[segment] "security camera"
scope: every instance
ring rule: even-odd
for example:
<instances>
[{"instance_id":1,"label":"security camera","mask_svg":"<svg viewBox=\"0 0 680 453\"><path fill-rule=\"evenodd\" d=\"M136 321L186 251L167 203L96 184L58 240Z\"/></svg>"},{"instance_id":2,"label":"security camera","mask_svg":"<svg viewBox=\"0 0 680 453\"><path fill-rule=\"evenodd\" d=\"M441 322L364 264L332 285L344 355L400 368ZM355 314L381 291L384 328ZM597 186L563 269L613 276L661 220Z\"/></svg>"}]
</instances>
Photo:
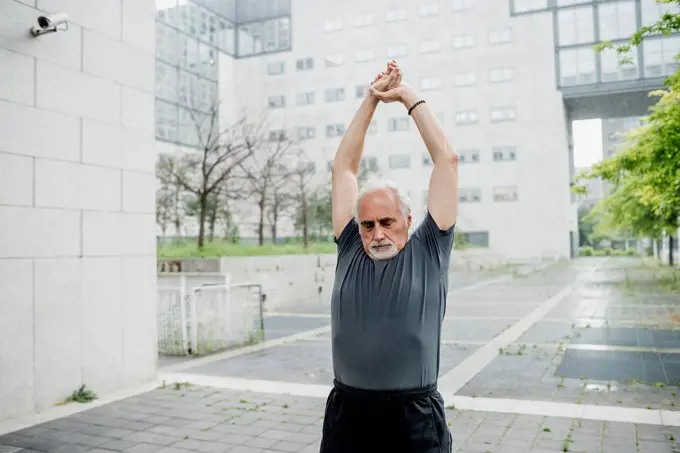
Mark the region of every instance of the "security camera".
<instances>
[{"instance_id":1,"label":"security camera","mask_svg":"<svg viewBox=\"0 0 680 453\"><path fill-rule=\"evenodd\" d=\"M31 28L31 34L35 37L42 35L42 34L54 32L61 30L68 30L68 15L65 13L55 13L57 14L40 16L37 18L38 25Z\"/></svg>"}]
</instances>

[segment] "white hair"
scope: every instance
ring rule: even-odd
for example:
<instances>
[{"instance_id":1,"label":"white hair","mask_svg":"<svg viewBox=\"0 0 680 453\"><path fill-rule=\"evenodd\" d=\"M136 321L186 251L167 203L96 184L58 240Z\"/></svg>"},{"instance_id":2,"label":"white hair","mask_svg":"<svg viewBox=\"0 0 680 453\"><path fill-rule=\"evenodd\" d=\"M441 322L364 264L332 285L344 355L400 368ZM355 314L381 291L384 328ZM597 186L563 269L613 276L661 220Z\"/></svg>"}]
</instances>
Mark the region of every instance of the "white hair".
<instances>
[{"instance_id":1,"label":"white hair","mask_svg":"<svg viewBox=\"0 0 680 453\"><path fill-rule=\"evenodd\" d=\"M359 204L362 198L367 194L386 189L394 191L399 200L402 214L406 220L411 214L411 207L409 198L393 181L375 179L373 180L369 180L360 191L357 200L354 211L354 216L358 221L358 214Z\"/></svg>"}]
</instances>

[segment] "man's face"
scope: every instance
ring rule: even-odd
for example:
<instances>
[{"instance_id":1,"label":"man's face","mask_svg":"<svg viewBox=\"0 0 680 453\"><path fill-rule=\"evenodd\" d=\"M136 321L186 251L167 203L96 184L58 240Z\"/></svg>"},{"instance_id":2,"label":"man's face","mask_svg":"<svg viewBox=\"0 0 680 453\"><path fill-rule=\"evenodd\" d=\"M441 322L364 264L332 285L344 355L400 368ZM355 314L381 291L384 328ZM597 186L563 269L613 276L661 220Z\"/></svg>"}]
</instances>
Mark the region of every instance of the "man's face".
<instances>
[{"instance_id":1,"label":"man's face","mask_svg":"<svg viewBox=\"0 0 680 453\"><path fill-rule=\"evenodd\" d=\"M396 192L390 189L380 189L366 194L361 198L358 208L358 220L363 247L368 255L377 260L383 260L392 258L405 246L408 240L408 233L411 222L411 217L405 218L402 212L400 200Z\"/></svg>"}]
</instances>

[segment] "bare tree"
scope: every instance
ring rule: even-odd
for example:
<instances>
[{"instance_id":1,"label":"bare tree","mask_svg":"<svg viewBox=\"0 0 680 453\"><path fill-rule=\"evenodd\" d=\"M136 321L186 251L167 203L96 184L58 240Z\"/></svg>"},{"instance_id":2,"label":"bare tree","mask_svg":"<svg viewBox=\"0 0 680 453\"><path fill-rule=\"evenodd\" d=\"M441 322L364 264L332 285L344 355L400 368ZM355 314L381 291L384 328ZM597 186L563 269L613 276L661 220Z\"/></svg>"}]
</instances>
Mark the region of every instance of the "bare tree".
<instances>
[{"instance_id":1,"label":"bare tree","mask_svg":"<svg viewBox=\"0 0 680 453\"><path fill-rule=\"evenodd\" d=\"M184 169L180 169L176 160L162 158L157 161L156 168L156 176L159 181L159 185L156 196L156 220L161 229L163 236L165 236L167 229L170 224L174 226L176 238L179 239L182 237L182 229L187 214L186 209L186 194L176 175L182 173Z\"/></svg>"},{"instance_id":2,"label":"bare tree","mask_svg":"<svg viewBox=\"0 0 680 453\"><path fill-rule=\"evenodd\" d=\"M172 221L172 203L173 199L172 194L167 186L165 187L159 187L156 192L156 224L160 227L162 236L165 238L168 227Z\"/></svg>"},{"instance_id":3,"label":"bare tree","mask_svg":"<svg viewBox=\"0 0 680 453\"><path fill-rule=\"evenodd\" d=\"M187 110L193 127L193 133L190 139L196 146L197 150L182 153L175 156L162 156L159 163L164 172L171 174L180 186L196 197L198 224L198 248L204 247L206 222L210 209L210 202L246 160L250 158L261 141L261 122L250 123L245 116L231 126L221 129L219 122L219 102L211 104L208 113L201 113L197 110Z\"/></svg>"},{"instance_id":4,"label":"bare tree","mask_svg":"<svg viewBox=\"0 0 680 453\"><path fill-rule=\"evenodd\" d=\"M297 206L298 216L295 223L302 229L304 249L309 247L309 235L310 217L309 206L310 198L316 190L313 184L314 164L308 157L304 151L298 150L295 156L295 161L292 170L292 198Z\"/></svg>"},{"instance_id":5,"label":"bare tree","mask_svg":"<svg viewBox=\"0 0 680 453\"><path fill-rule=\"evenodd\" d=\"M288 178L283 178L276 184L272 187L269 206L267 210L267 218L269 223L272 240L273 243L276 243L278 238L278 226L279 222L283 216L288 214L290 209L294 204L294 198L291 193L291 180L289 176Z\"/></svg>"},{"instance_id":6,"label":"bare tree","mask_svg":"<svg viewBox=\"0 0 680 453\"><path fill-rule=\"evenodd\" d=\"M265 217L274 200L275 195L282 196L282 190L290 173L290 168L285 163L293 145L284 131L271 131L267 142L261 144L255 152L253 158L242 164L241 168L246 179L246 195L254 200L258 209L258 244L263 246L265 233Z\"/></svg>"}]
</instances>

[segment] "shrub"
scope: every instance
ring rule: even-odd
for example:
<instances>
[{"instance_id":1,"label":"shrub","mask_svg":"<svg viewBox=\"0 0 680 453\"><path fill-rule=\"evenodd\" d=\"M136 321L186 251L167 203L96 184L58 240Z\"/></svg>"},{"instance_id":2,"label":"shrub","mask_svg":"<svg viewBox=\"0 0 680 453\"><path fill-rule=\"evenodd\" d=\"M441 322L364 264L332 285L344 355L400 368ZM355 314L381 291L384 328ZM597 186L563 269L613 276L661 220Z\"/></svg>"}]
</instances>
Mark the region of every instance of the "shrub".
<instances>
[{"instance_id":1,"label":"shrub","mask_svg":"<svg viewBox=\"0 0 680 453\"><path fill-rule=\"evenodd\" d=\"M593 256L593 248L590 246L584 246L579 249L579 255L582 256Z\"/></svg>"}]
</instances>

